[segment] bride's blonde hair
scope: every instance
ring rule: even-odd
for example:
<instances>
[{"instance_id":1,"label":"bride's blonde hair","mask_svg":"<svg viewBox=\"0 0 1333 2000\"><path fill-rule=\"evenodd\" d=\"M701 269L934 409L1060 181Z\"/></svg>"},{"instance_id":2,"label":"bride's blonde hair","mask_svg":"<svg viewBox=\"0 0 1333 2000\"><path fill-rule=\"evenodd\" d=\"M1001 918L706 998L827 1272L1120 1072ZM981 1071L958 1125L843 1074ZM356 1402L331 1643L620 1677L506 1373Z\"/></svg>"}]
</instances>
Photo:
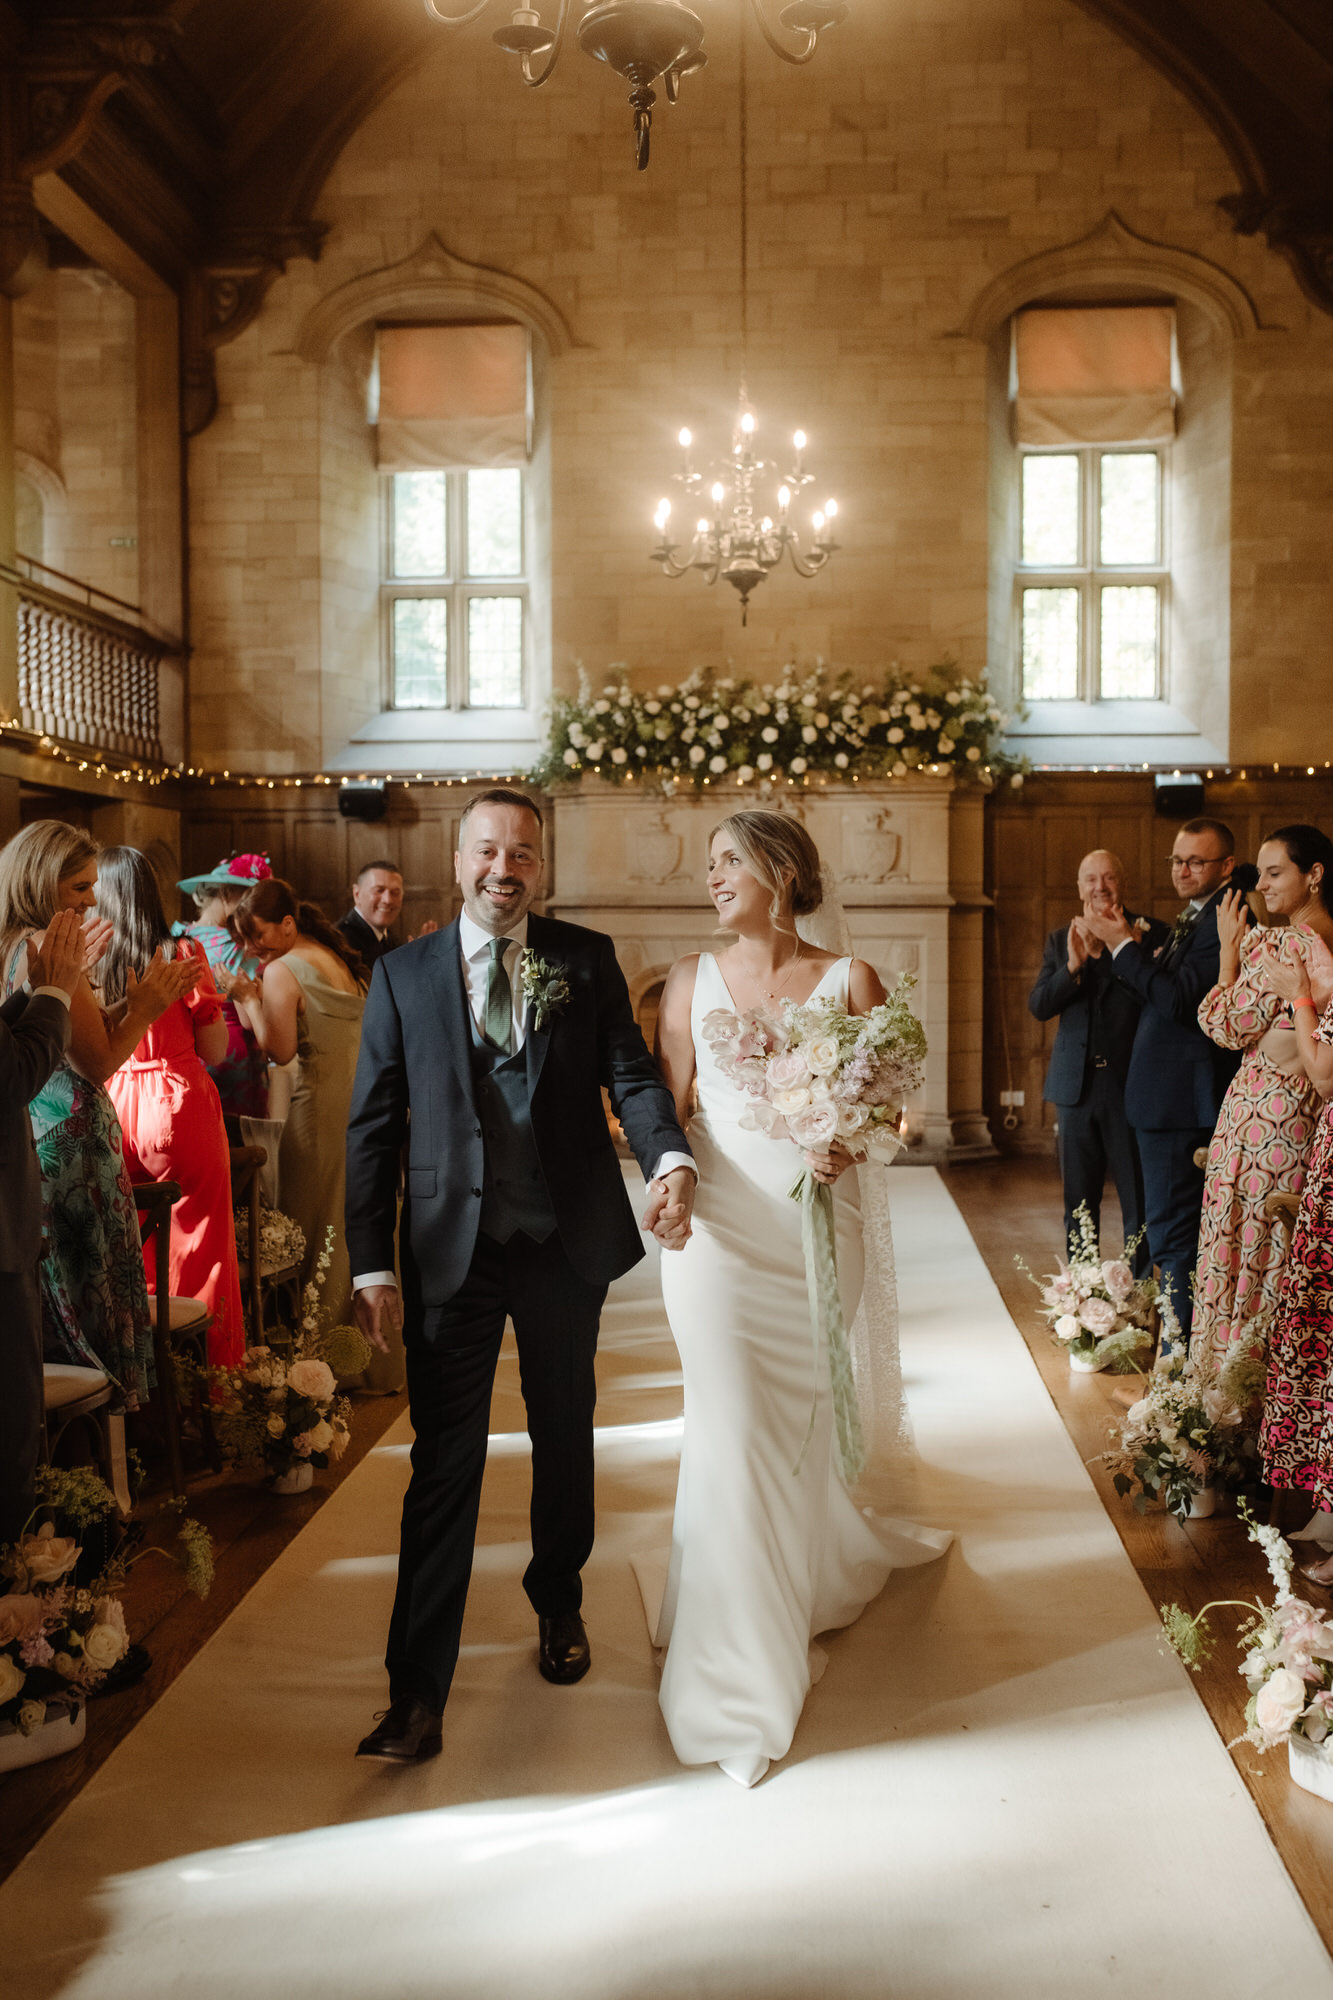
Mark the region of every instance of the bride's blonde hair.
<instances>
[{"instance_id":1,"label":"bride's blonde hair","mask_svg":"<svg viewBox=\"0 0 1333 2000\"><path fill-rule=\"evenodd\" d=\"M718 834L726 834L748 869L771 893L770 916L777 929L792 929L789 918L807 915L819 908L823 898L820 857L811 836L795 816L764 809L744 809L719 822L709 833L709 850Z\"/></svg>"}]
</instances>

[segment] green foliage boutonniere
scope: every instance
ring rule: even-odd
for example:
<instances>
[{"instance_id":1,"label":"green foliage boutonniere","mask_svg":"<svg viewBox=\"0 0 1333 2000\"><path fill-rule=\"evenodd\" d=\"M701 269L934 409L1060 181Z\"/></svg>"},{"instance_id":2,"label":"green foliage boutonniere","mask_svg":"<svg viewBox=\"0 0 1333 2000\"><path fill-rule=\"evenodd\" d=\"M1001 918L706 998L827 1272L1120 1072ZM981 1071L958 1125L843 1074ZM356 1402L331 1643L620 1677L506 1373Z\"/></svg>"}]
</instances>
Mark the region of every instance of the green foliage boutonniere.
<instances>
[{"instance_id":1,"label":"green foliage boutonniere","mask_svg":"<svg viewBox=\"0 0 1333 2000\"><path fill-rule=\"evenodd\" d=\"M564 968L550 963L528 949L524 949L520 974L523 992L531 1012L533 1028L539 1031L546 1028L554 1015L563 1010L570 1000L570 991Z\"/></svg>"}]
</instances>

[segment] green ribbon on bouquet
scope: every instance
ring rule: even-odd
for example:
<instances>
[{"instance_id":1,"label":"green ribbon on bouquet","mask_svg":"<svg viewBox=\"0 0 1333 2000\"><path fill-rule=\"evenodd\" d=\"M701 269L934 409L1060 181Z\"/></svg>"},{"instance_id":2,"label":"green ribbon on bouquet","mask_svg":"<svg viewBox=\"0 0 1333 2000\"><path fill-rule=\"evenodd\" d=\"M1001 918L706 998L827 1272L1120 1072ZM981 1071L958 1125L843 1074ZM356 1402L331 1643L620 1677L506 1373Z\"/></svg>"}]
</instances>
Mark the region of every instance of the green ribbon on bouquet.
<instances>
[{"instance_id":1,"label":"green ribbon on bouquet","mask_svg":"<svg viewBox=\"0 0 1333 2000\"><path fill-rule=\"evenodd\" d=\"M823 1353L827 1348L834 1421L834 1441L839 1473L849 1487L858 1479L865 1465L865 1449L858 1401L852 1370L848 1333L842 1311L837 1275L833 1190L805 1171L791 1187L790 1196L802 1205L802 1238L813 1339L816 1383ZM809 1424L793 1474L799 1474L816 1425L818 1398L817 1388Z\"/></svg>"}]
</instances>

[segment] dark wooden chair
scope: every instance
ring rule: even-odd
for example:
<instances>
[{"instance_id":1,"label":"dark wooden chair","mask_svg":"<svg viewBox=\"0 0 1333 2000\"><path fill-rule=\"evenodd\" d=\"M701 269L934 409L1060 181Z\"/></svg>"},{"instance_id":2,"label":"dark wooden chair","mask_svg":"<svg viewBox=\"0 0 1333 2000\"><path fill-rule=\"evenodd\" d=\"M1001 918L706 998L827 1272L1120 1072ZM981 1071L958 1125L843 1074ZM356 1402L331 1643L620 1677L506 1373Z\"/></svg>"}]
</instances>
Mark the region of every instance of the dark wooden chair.
<instances>
[{"instance_id":1,"label":"dark wooden chair","mask_svg":"<svg viewBox=\"0 0 1333 2000\"><path fill-rule=\"evenodd\" d=\"M124 1413L110 1379L99 1369L64 1363L47 1363L44 1368L44 1419L41 1452L43 1463L53 1464L66 1433L84 1431L91 1447L93 1457L123 1516L129 1513L132 1502L129 1490Z\"/></svg>"},{"instance_id":2,"label":"dark wooden chair","mask_svg":"<svg viewBox=\"0 0 1333 2000\"><path fill-rule=\"evenodd\" d=\"M278 1265L264 1260L261 1243L261 1182L268 1155L262 1146L232 1147L231 1152L232 1191L234 1208L247 1207L248 1213L244 1243L237 1238L242 1292L245 1297L252 1343L265 1343L275 1334L280 1342L288 1339L299 1323L302 1291L300 1265L293 1263Z\"/></svg>"},{"instance_id":3,"label":"dark wooden chair","mask_svg":"<svg viewBox=\"0 0 1333 2000\"><path fill-rule=\"evenodd\" d=\"M207 1335L213 1316L201 1300L171 1297L169 1285L170 1212L182 1193L176 1182L133 1183L132 1192L140 1217L141 1239L145 1247L153 1243L155 1267L154 1328L153 1340L158 1400L161 1409L172 1489L177 1498L184 1495L181 1415L175 1368L175 1355L184 1353L201 1368L207 1365ZM201 1388L192 1400L211 1470L220 1471L222 1462L214 1434L207 1395Z\"/></svg>"}]
</instances>

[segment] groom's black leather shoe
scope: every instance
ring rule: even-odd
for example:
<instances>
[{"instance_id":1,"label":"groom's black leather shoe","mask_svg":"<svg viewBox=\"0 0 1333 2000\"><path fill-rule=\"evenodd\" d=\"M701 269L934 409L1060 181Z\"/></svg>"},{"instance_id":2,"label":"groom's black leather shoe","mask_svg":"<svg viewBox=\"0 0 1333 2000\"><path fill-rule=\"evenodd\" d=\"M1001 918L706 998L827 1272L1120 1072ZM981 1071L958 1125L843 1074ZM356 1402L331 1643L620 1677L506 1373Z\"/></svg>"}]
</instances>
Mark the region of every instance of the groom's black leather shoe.
<instances>
[{"instance_id":1,"label":"groom's black leather shoe","mask_svg":"<svg viewBox=\"0 0 1333 2000\"><path fill-rule=\"evenodd\" d=\"M378 1726L360 1742L355 1754L358 1759L402 1763L425 1760L440 1754L442 1746L442 1716L413 1695L396 1699L378 1720Z\"/></svg>"},{"instance_id":2,"label":"groom's black leather shoe","mask_svg":"<svg viewBox=\"0 0 1333 2000\"><path fill-rule=\"evenodd\" d=\"M591 1663L590 1648L583 1622L578 1613L573 1612L539 1618L539 1670L544 1678L557 1685L569 1685L581 1680L588 1671Z\"/></svg>"}]
</instances>

